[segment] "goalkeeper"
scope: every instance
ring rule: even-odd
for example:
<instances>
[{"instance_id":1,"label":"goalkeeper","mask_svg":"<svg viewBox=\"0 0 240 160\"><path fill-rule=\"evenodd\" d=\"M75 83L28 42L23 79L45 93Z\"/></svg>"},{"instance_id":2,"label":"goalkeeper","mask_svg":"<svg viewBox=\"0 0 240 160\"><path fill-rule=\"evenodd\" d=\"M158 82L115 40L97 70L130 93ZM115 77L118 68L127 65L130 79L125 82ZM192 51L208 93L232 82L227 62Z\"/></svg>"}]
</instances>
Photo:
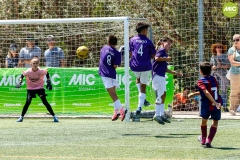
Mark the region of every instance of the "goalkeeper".
<instances>
[{"instance_id":1,"label":"goalkeeper","mask_svg":"<svg viewBox=\"0 0 240 160\"><path fill-rule=\"evenodd\" d=\"M30 61L31 68L25 71L23 71L23 73L21 76L20 81L16 86L16 88L20 88L22 84L22 79L23 81L24 76L26 76L27 92L27 97L26 102L23 108L21 116L16 122L22 122L23 120L23 118L28 109L29 105L31 104L32 98L36 98L36 94L39 96L42 101L42 102L46 107L50 114L53 116L54 122L58 122L58 118L55 115L50 104L47 102L44 86L44 75L46 75L47 79L47 84L46 88L49 90L52 90L52 87L49 75L49 73L45 70L39 68L39 59L35 57Z\"/></svg>"}]
</instances>

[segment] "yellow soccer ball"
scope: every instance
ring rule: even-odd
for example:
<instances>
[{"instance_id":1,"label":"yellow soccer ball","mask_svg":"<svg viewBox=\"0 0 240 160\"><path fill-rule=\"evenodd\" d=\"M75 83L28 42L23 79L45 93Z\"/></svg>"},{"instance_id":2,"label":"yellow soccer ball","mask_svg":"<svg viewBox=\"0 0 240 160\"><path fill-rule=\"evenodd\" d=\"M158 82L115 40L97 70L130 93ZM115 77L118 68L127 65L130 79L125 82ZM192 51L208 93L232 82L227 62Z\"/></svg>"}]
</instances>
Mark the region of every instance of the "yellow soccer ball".
<instances>
[{"instance_id":1,"label":"yellow soccer ball","mask_svg":"<svg viewBox=\"0 0 240 160\"><path fill-rule=\"evenodd\" d=\"M89 53L89 49L85 46L81 46L77 49L76 54L80 59L86 59L87 58Z\"/></svg>"}]
</instances>

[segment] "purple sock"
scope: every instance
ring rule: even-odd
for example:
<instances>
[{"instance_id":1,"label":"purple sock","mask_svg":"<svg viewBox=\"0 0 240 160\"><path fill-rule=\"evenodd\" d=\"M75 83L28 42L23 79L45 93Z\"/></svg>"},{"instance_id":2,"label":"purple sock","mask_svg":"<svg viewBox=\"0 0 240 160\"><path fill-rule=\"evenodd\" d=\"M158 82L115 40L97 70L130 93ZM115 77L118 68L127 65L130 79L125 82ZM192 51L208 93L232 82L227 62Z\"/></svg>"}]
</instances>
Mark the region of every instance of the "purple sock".
<instances>
[{"instance_id":1,"label":"purple sock","mask_svg":"<svg viewBox=\"0 0 240 160\"><path fill-rule=\"evenodd\" d=\"M216 133L217 129L216 127L211 126L210 130L207 141L211 143Z\"/></svg>"}]
</instances>

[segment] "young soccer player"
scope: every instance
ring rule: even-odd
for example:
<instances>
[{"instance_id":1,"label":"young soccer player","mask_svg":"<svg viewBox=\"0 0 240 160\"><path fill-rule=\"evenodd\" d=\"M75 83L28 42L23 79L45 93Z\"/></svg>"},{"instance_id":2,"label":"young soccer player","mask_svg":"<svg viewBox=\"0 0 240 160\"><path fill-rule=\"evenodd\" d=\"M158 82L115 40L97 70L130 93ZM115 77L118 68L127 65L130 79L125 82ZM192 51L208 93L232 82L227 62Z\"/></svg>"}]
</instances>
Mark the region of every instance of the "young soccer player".
<instances>
[{"instance_id":1,"label":"young soccer player","mask_svg":"<svg viewBox=\"0 0 240 160\"><path fill-rule=\"evenodd\" d=\"M148 82L151 69L152 71L151 58L154 58L156 51L153 44L150 39L147 38L148 30L149 25L147 23L143 22L139 22L136 27L136 30L139 34L130 39L129 48L130 46L130 55L132 55L130 61L130 67L136 77L136 84L139 92L138 99L138 107L136 111L136 115L138 115L141 113L142 107L146 98L146 85Z\"/></svg>"},{"instance_id":2,"label":"young soccer player","mask_svg":"<svg viewBox=\"0 0 240 160\"><path fill-rule=\"evenodd\" d=\"M24 76L26 76L27 90L27 97L26 102L23 108L21 116L17 121L18 122L22 122L25 114L27 111L30 104L31 104L32 98L36 98L36 94L39 96L43 103L46 107L50 114L53 116L54 122L58 122L58 118L55 115L51 107L46 98L46 96L44 86L44 75L46 75L47 79L47 84L46 88L49 90L52 90L52 87L49 74L47 71L48 70L43 70L38 67L39 65L39 59L35 57L30 61L31 68L23 72L23 73L21 76L19 84L16 85L16 88L20 88L23 80Z\"/></svg>"},{"instance_id":3,"label":"young soccer player","mask_svg":"<svg viewBox=\"0 0 240 160\"><path fill-rule=\"evenodd\" d=\"M121 53L116 50L117 41L117 37L113 35L110 35L108 38L107 43L109 44L105 45L101 50L100 56L99 73L99 74L102 78L103 83L105 87L112 99L114 103L114 113L112 117L112 121L118 120L119 116L118 112L120 112L121 117L121 121L123 121L125 119L125 115L127 111L123 108L121 103L116 93L116 87L119 87L119 85L116 79L116 69L121 63Z\"/></svg>"},{"instance_id":4,"label":"young soccer player","mask_svg":"<svg viewBox=\"0 0 240 160\"><path fill-rule=\"evenodd\" d=\"M218 84L217 80L212 76L210 75L211 73L211 69L212 67L210 63L206 62L202 62L201 64L200 62L200 73L202 77L202 78L199 79L197 83L199 92L198 93L201 97L201 105L200 116L202 117L201 126L201 133L202 133L198 138L198 139L202 145L206 145L207 148L212 148L211 143L216 133L218 125L218 122L221 118L221 110L220 110L222 103L222 99L220 95L219 96ZM212 126L210 127L210 131L208 137L207 136L207 125L208 119L211 115L212 121Z\"/></svg>"},{"instance_id":5,"label":"young soccer player","mask_svg":"<svg viewBox=\"0 0 240 160\"><path fill-rule=\"evenodd\" d=\"M153 118L153 120L157 121L160 124L164 125L166 121L166 123L170 123L170 121L164 114L164 103L166 95L166 80L165 76L166 72L179 76L182 76L182 74L175 71L172 71L167 68L169 60L170 61L171 61L171 57L169 57L167 53L171 47L172 43L172 41L171 39L167 37L163 37L158 43L156 47L157 50L158 46L160 46L160 47L157 51L157 52L153 61L152 78L152 85L153 89L157 92L157 96L155 106L155 114Z\"/></svg>"}]
</instances>

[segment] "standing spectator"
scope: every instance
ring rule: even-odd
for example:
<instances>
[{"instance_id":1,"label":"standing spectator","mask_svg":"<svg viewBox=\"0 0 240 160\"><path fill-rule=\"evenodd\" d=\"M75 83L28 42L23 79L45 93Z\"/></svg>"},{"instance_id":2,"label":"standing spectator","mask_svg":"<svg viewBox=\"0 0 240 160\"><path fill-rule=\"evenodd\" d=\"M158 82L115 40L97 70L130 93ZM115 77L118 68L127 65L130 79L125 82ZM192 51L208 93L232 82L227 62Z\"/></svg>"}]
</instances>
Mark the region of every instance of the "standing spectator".
<instances>
[{"instance_id":1,"label":"standing spectator","mask_svg":"<svg viewBox=\"0 0 240 160\"><path fill-rule=\"evenodd\" d=\"M140 114L142 110L142 107L146 98L146 85L148 82L150 74L151 69L152 71L151 58L154 58L156 51L153 44L151 40L147 38L149 24L148 24L144 22L139 22L136 27L136 30L139 34L130 39L129 48L131 57L130 62L130 67L136 77L136 85L138 89L139 93L138 94L138 106L136 111L136 115Z\"/></svg>"},{"instance_id":2,"label":"standing spectator","mask_svg":"<svg viewBox=\"0 0 240 160\"><path fill-rule=\"evenodd\" d=\"M62 49L58 47L55 46L55 40L53 35L48 35L47 38L47 42L49 49L48 49L44 52L45 66L48 67L63 67L65 66L64 57L64 53Z\"/></svg>"},{"instance_id":3,"label":"standing spectator","mask_svg":"<svg viewBox=\"0 0 240 160\"><path fill-rule=\"evenodd\" d=\"M227 71L230 67L230 63L227 56L226 52L227 50L227 46L220 43L216 43L211 46L211 51L213 55L212 56L210 60L210 64L212 65L212 75L217 79L220 89L221 96L223 100L223 109L225 112L229 112L228 107L227 109L228 95L227 95L229 84L230 86L230 82L226 77Z\"/></svg>"},{"instance_id":4,"label":"standing spectator","mask_svg":"<svg viewBox=\"0 0 240 160\"><path fill-rule=\"evenodd\" d=\"M8 68L16 68L18 65L19 61L19 57L17 47L17 45L13 43L14 44L11 44L9 48L8 55L6 56L5 67Z\"/></svg>"},{"instance_id":5,"label":"standing spectator","mask_svg":"<svg viewBox=\"0 0 240 160\"><path fill-rule=\"evenodd\" d=\"M228 58L231 64L230 73L230 91L231 89L230 96L230 112L232 115L236 115L236 113L235 113L240 103L240 82L239 84L240 76L240 34L235 34L233 37L233 45L228 51Z\"/></svg>"},{"instance_id":6,"label":"standing spectator","mask_svg":"<svg viewBox=\"0 0 240 160\"><path fill-rule=\"evenodd\" d=\"M28 35L26 39L26 47L22 48L20 51L20 58L19 67L31 68L30 67L30 63L32 58L34 57L38 57L40 60L41 56L41 49L35 45L35 40L33 35Z\"/></svg>"}]
</instances>

